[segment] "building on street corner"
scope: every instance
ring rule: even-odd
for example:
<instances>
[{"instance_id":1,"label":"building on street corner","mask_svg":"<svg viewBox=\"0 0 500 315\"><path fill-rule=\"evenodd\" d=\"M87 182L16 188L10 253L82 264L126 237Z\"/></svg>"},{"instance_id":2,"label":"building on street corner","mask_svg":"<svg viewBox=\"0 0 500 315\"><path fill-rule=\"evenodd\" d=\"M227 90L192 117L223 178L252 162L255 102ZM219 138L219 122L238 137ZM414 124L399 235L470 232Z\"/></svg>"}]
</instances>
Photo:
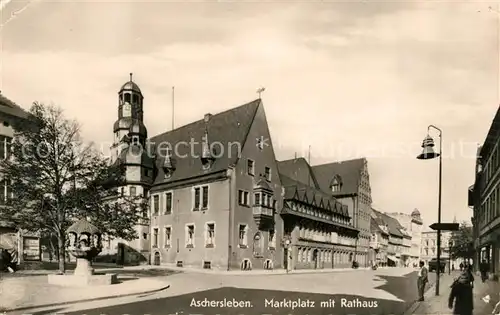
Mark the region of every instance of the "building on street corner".
<instances>
[{"instance_id":1,"label":"building on street corner","mask_svg":"<svg viewBox=\"0 0 500 315\"><path fill-rule=\"evenodd\" d=\"M370 248L371 230L371 206L372 200L367 158L359 158L350 160L313 166L312 169L321 190L330 192L339 201L348 206L353 222L354 227L359 230L359 235L357 240L355 260L362 266L369 266L370 262L376 259L374 250Z\"/></svg>"},{"instance_id":2,"label":"building on street corner","mask_svg":"<svg viewBox=\"0 0 500 315\"><path fill-rule=\"evenodd\" d=\"M290 240L291 244L286 250L289 254L287 263L290 269L308 269L341 268L350 267L355 258L356 242L359 231L353 226L352 217L347 206L335 199L331 193L322 191L318 186L315 176L312 172L310 166L306 160L301 158L277 162L284 191L284 206L281 212L284 226L284 238Z\"/></svg>"},{"instance_id":3,"label":"building on street corner","mask_svg":"<svg viewBox=\"0 0 500 315\"><path fill-rule=\"evenodd\" d=\"M370 247L374 250L375 254L375 263L380 266L387 266L387 252L388 248L389 236L388 227L382 219L373 214L372 213L371 222L371 232L372 234L370 242Z\"/></svg>"},{"instance_id":4,"label":"building on street corner","mask_svg":"<svg viewBox=\"0 0 500 315\"><path fill-rule=\"evenodd\" d=\"M483 145L479 148L476 163L476 173L475 182L471 190L469 187L469 198L468 205L473 207L473 228L476 239L475 245L476 256L475 261L477 266L480 261L484 260L489 263L492 274L499 274L500 268L500 164L500 106L497 110Z\"/></svg>"},{"instance_id":5,"label":"building on street corner","mask_svg":"<svg viewBox=\"0 0 500 315\"><path fill-rule=\"evenodd\" d=\"M388 215L396 219L404 229L411 237L411 244L409 252L409 258L407 262L411 266L418 265L420 260L422 239L423 222L420 213L418 209L414 209L411 214L403 213L388 213ZM405 242L408 243L408 241Z\"/></svg>"},{"instance_id":6,"label":"building on street corner","mask_svg":"<svg viewBox=\"0 0 500 315\"><path fill-rule=\"evenodd\" d=\"M404 234L400 230L400 226L397 220L382 212L372 209L373 215L377 217L382 222L387 226L388 233L387 260L387 265L392 267L401 266L401 260L403 249L403 242Z\"/></svg>"}]
</instances>

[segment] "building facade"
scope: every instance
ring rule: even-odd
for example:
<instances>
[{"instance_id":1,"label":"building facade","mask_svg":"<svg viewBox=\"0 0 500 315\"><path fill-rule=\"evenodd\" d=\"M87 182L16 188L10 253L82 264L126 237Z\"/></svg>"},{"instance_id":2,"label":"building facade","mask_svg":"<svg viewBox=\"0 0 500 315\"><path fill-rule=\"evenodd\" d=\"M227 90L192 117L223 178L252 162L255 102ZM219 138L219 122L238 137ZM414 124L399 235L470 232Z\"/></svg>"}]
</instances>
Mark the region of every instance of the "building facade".
<instances>
[{"instance_id":1,"label":"building facade","mask_svg":"<svg viewBox=\"0 0 500 315\"><path fill-rule=\"evenodd\" d=\"M348 206L353 222L353 226L360 231L357 239L355 260L362 266L366 267L370 265L370 261L375 260L375 251L370 247L371 231L371 206L372 200L367 158L365 158L351 160L312 166L312 170L315 176L317 183L321 190L330 192L339 201Z\"/></svg>"},{"instance_id":2,"label":"building facade","mask_svg":"<svg viewBox=\"0 0 500 315\"><path fill-rule=\"evenodd\" d=\"M291 240L290 245L285 250L285 256L288 257L287 264L289 269L304 269L343 268L350 267L355 259L356 247L356 241L359 231L354 227L348 206L343 204L337 200L328 192L323 191L317 186L317 182L309 164L302 158L278 162L280 176L284 191L284 206L281 214L283 218L285 240Z\"/></svg>"},{"instance_id":3,"label":"building facade","mask_svg":"<svg viewBox=\"0 0 500 315\"><path fill-rule=\"evenodd\" d=\"M370 247L374 250L375 254L375 258L374 262L379 266L387 266L387 259L389 240L389 233L387 225L380 218L375 215L372 215L371 220L371 232L372 234L370 242Z\"/></svg>"},{"instance_id":4,"label":"building facade","mask_svg":"<svg viewBox=\"0 0 500 315\"><path fill-rule=\"evenodd\" d=\"M0 248L9 250L15 262L20 264L24 261L37 261L41 260L41 248L39 236L31 233L20 230L9 218L0 219ZM10 145L14 136L15 131L14 127L17 123L26 121L28 114L18 105L1 94L0 95L0 159L5 159L9 157L10 149ZM0 214L12 193L9 186L5 180L0 179Z\"/></svg>"},{"instance_id":5,"label":"building facade","mask_svg":"<svg viewBox=\"0 0 500 315\"><path fill-rule=\"evenodd\" d=\"M421 260L427 264L430 260L437 258L437 231L423 231L422 234L422 245ZM452 235L453 232L447 231L441 231L441 254L440 258L448 262L446 268L450 268L452 264L456 269L460 263L464 260L460 258L452 259L450 261L450 255Z\"/></svg>"},{"instance_id":6,"label":"building facade","mask_svg":"<svg viewBox=\"0 0 500 315\"><path fill-rule=\"evenodd\" d=\"M404 259L403 248L404 248L403 239L407 236L401 232L401 227L397 220L382 212L372 209L373 215L379 218L380 222L383 222L387 229L389 236L388 235L387 258L387 265L395 267L398 266L402 266L402 259Z\"/></svg>"},{"instance_id":7,"label":"building facade","mask_svg":"<svg viewBox=\"0 0 500 315\"><path fill-rule=\"evenodd\" d=\"M411 237L409 256L407 263L411 265L418 265L420 260L422 239L423 222L421 218L420 212L416 209L414 209L411 214L401 213L388 213L388 215L396 219L404 229ZM408 241L405 242L408 243Z\"/></svg>"},{"instance_id":8,"label":"building facade","mask_svg":"<svg viewBox=\"0 0 500 315\"><path fill-rule=\"evenodd\" d=\"M476 237L475 248L476 253L475 264L477 267L479 261L485 260L489 263L492 274L498 274L500 270L500 140L500 108L498 108L489 130L485 141L478 151L478 157L476 163L476 176L474 186L469 191L469 200L468 204L473 207L473 230Z\"/></svg>"},{"instance_id":9,"label":"building facade","mask_svg":"<svg viewBox=\"0 0 500 315\"><path fill-rule=\"evenodd\" d=\"M117 262L124 264L148 263L227 270L236 269L267 269L284 268L293 269L350 267L355 260L362 266L368 266L370 231L370 221L366 219L367 207L371 202L367 164L365 159L356 160L346 174L331 168L327 184L322 167L311 167L303 158L277 162L262 101L259 99L217 114L205 114L200 120L150 138L143 119L146 108L141 90L131 77L121 88L118 94L118 116L113 128L114 137L112 162L124 165L127 184L119 188L124 196L142 196L149 205L148 223L137 226L138 239L128 242L118 239L106 241L101 256L113 256Z\"/></svg>"}]
</instances>

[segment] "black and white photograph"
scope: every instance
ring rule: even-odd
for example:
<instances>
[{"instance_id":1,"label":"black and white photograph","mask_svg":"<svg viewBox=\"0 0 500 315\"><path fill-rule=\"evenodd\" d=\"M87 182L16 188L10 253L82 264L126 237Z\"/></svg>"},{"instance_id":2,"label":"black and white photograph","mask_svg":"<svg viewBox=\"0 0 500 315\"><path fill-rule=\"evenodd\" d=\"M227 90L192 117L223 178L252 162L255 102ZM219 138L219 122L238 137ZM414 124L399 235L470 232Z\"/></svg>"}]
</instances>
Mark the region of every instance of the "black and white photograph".
<instances>
[{"instance_id":1,"label":"black and white photograph","mask_svg":"<svg viewBox=\"0 0 500 315\"><path fill-rule=\"evenodd\" d=\"M259 0L0 0L0 314L137 315L477 315L500 315L500 1Z\"/></svg>"}]
</instances>

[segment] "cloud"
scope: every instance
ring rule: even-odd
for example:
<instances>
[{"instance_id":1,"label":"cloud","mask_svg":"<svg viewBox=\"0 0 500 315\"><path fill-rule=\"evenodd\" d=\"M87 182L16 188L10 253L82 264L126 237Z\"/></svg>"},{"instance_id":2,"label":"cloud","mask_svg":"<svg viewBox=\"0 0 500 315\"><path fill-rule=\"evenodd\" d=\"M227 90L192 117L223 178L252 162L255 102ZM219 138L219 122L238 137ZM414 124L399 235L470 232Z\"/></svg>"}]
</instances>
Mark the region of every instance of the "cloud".
<instances>
[{"instance_id":1,"label":"cloud","mask_svg":"<svg viewBox=\"0 0 500 315\"><path fill-rule=\"evenodd\" d=\"M243 3L238 5L141 3L72 3L50 2L34 6L5 29L2 76L2 93L24 105L34 100L51 101L62 106L69 117L77 117L83 124L84 137L98 142L112 140L112 125L117 117L117 91L132 71L145 96L145 118L150 137L170 129L171 87L176 86L176 126L201 118L205 112L216 113L257 98L256 88L266 86L263 98L278 158L291 158L295 152L304 155L311 144L313 162L320 163L352 157L369 156L374 201L388 211L410 211L417 207L430 218L435 207L436 165L415 160L428 124L433 123L443 128L446 152L458 152L459 143L481 142L498 103L498 47L493 45L496 34L496 19L491 15L477 14L477 7L483 5L437 4L429 7L418 2L399 4L372 3L368 4L258 4ZM466 206L466 189L473 181L474 157L456 154L446 156L444 198L447 211L455 212ZM33 40L26 41L21 34L33 34Z\"/></svg>"}]
</instances>

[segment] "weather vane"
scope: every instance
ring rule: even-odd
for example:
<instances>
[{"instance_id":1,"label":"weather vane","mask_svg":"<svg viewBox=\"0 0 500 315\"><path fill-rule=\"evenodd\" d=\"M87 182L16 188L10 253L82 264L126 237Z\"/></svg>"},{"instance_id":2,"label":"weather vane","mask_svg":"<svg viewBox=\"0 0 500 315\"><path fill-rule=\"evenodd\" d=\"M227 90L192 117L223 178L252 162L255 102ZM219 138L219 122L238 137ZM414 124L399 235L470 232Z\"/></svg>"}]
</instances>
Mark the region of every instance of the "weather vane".
<instances>
[{"instance_id":1,"label":"weather vane","mask_svg":"<svg viewBox=\"0 0 500 315\"><path fill-rule=\"evenodd\" d=\"M258 89L257 92L259 96L259 100L261 97L261 95L263 91L264 93L265 89L266 88L262 87Z\"/></svg>"}]
</instances>

